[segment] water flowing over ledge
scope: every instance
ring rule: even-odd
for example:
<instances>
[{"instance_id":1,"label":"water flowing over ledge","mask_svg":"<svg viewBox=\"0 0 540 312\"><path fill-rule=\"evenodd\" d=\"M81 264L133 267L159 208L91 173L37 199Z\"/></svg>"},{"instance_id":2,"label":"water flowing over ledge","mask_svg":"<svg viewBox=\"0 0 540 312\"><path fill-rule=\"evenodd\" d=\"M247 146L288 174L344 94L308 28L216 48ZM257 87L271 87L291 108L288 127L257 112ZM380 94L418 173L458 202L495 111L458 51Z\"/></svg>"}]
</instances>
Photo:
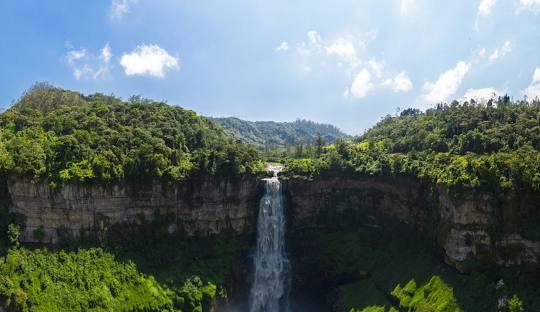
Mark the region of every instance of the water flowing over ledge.
<instances>
[{"instance_id":1,"label":"water flowing over ledge","mask_svg":"<svg viewBox=\"0 0 540 312\"><path fill-rule=\"evenodd\" d=\"M288 310L288 297L290 282L290 266L286 255L284 234L285 230L285 218L281 184L277 175L281 169L281 166L269 165L267 170L273 172L274 177L264 179L265 183L265 193L260 202L257 224L257 243L254 261L254 278L252 287L250 292L249 305L250 312L276 312Z\"/></svg>"}]
</instances>

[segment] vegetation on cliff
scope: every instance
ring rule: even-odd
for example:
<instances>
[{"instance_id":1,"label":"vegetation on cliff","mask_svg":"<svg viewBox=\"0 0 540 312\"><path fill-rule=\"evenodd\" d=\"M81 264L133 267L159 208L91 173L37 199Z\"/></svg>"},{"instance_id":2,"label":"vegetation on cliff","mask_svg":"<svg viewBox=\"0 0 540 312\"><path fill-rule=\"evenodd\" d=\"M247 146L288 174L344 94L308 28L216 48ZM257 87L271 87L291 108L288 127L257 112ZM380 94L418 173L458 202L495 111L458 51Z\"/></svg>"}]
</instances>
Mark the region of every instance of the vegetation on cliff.
<instances>
[{"instance_id":1,"label":"vegetation on cliff","mask_svg":"<svg viewBox=\"0 0 540 312\"><path fill-rule=\"evenodd\" d=\"M20 311L199 311L208 310L216 298L220 295L215 285L210 283L205 284L197 277L188 278L181 287L171 289L160 284L152 277L139 273L132 262L123 263L118 261L110 254L100 249L82 249L76 252L50 252L44 249L32 251L22 248L12 248L0 262L0 294L4 307Z\"/></svg>"},{"instance_id":2,"label":"vegetation on cliff","mask_svg":"<svg viewBox=\"0 0 540 312\"><path fill-rule=\"evenodd\" d=\"M423 113L413 109L407 109L397 117L387 116L374 127L361 136L351 141L340 141L326 148L320 157L288 160L284 172L286 176L312 178L317 175L335 172L350 175L385 176L398 175L411 176L435 184L448 186L454 188L483 188L499 195L518 188L540 192L540 101L526 102L511 102L507 96L485 105L454 102L450 105L442 104Z\"/></svg>"},{"instance_id":3,"label":"vegetation on cliff","mask_svg":"<svg viewBox=\"0 0 540 312\"><path fill-rule=\"evenodd\" d=\"M294 294L299 289L326 289L326 302L331 304L334 311L378 311L388 311L392 306L397 311L438 311L433 309L421 309L420 306L443 306L443 302L451 302L447 307L455 307L454 302L464 311L497 311L499 305L520 307L527 311L533 311L540 303L540 296L534 274L527 283L513 272L502 269L468 274L461 274L443 263L433 251L428 242L423 241L407 230L394 228L392 232L367 226L356 226L352 228L305 229L291 234L289 248L293 260L296 264L292 290ZM407 282L415 279L415 292L402 291L413 289ZM405 307L413 303L408 298L416 298L414 306Z\"/></svg>"},{"instance_id":4,"label":"vegetation on cliff","mask_svg":"<svg viewBox=\"0 0 540 312\"><path fill-rule=\"evenodd\" d=\"M265 168L255 148L234 140L208 119L198 116L192 111L133 96L127 103L115 97L101 94L85 95L52 87L45 84L38 84L25 93L15 105L0 115L0 173L29 177L34 179L47 178L54 183L95 180L105 182L121 180L144 181L154 178L161 178L171 181L181 181L195 174L221 175L234 175L246 173L259 173Z\"/></svg>"},{"instance_id":5,"label":"vegetation on cliff","mask_svg":"<svg viewBox=\"0 0 540 312\"><path fill-rule=\"evenodd\" d=\"M294 122L252 121L247 121L232 117L227 118L213 118L213 120L229 133L235 137L245 142L267 150L272 149L286 148L296 146L299 144L310 145L315 145L320 136L324 142L329 144L339 139L349 138L350 137L334 126L327 124L322 124L307 120L298 119Z\"/></svg>"}]
</instances>

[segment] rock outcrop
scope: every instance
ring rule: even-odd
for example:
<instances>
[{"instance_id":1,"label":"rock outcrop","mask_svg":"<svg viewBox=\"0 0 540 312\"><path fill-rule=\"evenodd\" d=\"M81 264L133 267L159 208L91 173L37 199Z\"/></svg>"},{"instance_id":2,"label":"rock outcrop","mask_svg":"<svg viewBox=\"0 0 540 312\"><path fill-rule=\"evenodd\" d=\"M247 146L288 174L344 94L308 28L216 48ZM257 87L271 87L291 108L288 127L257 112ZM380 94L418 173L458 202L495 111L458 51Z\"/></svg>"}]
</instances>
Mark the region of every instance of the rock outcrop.
<instances>
[{"instance_id":1,"label":"rock outcrop","mask_svg":"<svg viewBox=\"0 0 540 312\"><path fill-rule=\"evenodd\" d=\"M57 190L52 190L46 181L35 183L25 179L9 178L7 184L11 200L10 211L25 216L25 227L21 237L22 242L57 242L62 235L69 235L75 237L89 233L95 235L103 234L110 225L122 223L136 223L153 220L157 215L165 218L168 231L183 230L189 235L198 234L205 235L230 230L240 233L248 233L254 231L257 205L261 186L255 176L244 176L236 178L208 178L192 179L187 183L172 185L154 182L144 186L131 186L125 183L106 185L95 184L89 185L70 183Z\"/></svg>"},{"instance_id":2,"label":"rock outcrop","mask_svg":"<svg viewBox=\"0 0 540 312\"><path fill-rule=\"evenodd\" d=\"M420 236L435 242L438 248L442 249L446 262L461 271L468 271L490 262L503 266L512 266L517 265L537 268L540 258L540 241L524 239L518 232L519 226L516 216L521 204L512 197L507 198L502 202L497 200L491 195L474 191L465 192L457 198L445 187L430 187L411 179L368 177L364 178L318 177L314 181L288 180L285 184L288 193L290 224L293 230L308 227L339 227L361 225L389 229L405 225Z\"/></svg>"}]
</instances>

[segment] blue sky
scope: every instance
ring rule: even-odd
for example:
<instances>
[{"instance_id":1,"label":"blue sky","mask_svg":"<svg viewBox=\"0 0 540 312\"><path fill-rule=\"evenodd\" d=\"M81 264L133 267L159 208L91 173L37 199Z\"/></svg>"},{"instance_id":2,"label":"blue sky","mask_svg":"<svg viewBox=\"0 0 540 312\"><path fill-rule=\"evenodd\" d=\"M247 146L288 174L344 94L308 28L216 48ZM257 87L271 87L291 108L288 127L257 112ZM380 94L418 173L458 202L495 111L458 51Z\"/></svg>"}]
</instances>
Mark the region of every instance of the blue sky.
<instances>
[{"instance_id":1,"label":"blue sky","mask_svg":"<svg viewBox=\"0 0 540 312\"><path fill-rule=\"evenodd\" d=\"M507 93L515 98L540 96L540 0L499 0L455 1L403 0L367 1L339 0L328 1L236 0L221 1L147 0L53 1L8 0L0 2L0 23L2 46L0 50L0 107L6 107L36 81L45 81L57 86L87 93L100 92L126 98L135 94L183 106L204 115L219 116L234 116L246 119L287 121L302 118L333 124L354 135L373 125L384 115L397 113L395 109L411 107L426 108L438 102L471 97L486 99L494 93Z\"/></svg>"}]
</instances>

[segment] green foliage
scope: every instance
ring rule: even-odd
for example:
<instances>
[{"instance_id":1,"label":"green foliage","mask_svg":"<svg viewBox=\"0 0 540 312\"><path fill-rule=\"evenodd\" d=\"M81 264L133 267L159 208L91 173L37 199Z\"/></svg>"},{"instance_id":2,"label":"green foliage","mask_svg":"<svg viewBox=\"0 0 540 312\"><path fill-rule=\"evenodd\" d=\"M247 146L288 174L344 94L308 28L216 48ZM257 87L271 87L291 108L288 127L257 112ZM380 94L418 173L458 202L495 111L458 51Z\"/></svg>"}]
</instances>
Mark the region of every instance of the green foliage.
<instances>
[{"instance_id":1,"label":"green foliage","mask_svg":"<svg viewBox=\"0 0 540 312\"><path fill-rule=\"evenodd\" d=\"M510 103L506 97L499 99L496 106L492 105L483 106L472 103L441 105L424 113L412 111L397 117L387 117L354 141L346 142L339 140L329 147L325 148L318 162L319 167L306 172L302 166L296 166L294 162L285 167L283 174L293 176L310 175L314 172L324 173L337 172L355 175L396 175L411 176L437 184L459 189L468 188L484 188L498 194L518 189L540 191L540 102L529 103L525 102Z\"/></svg>"},{"instance_id":2,"label":"green foliage","mask_svg":"<svg viewBox=\"0 0 540 312\"><path fill-rule=\"evenodd\" d=\"M402 311L417 312L460 312L464 311L459 306L454 296L452 288L445 284L439 276L433 276L426 284L418 288L414 279L410 281L402 288L399 283L391 293L399 302L399 305ZM388 311L385 306L371 306L360 310L351 309L351 312L396 312L399 310L394 307L390 307Z\"/></svg>"},{"instance_id":3,"label":"green foliage","mask_svg":"<svg viewBox=\"0 0 540 312\"><path fill-rule=\"evenodd\" d=\"M509 312L524 312L525 310L523 304L523 303L515 293L510 300L508 302L508 306Z\"/></svg>"},{"instance_id":4,"label":"green foliage","mask_svg":"<svg viewBox=\"0 0 540 312\"><path fill-rule=\"evenodd\" d=\"M199 237L187 237L179 232L173 234L163 233L163 224L156 223L140 225L117 225L112 227L106 240L109 251L114 254L120 259L134 261L142 272L152 275L159 281L171 285L178 285L194 274L217 285L225 285L231 269L235 263L241 263L243 255L249 247L247 238L240 236L235 233L222 233L218 235Z\"/></svg>"},{"instance_id":5,"label":"green foliage","mask_svg":"<svg viewBox=\"0 0 540 312\"><path fill-rule=\"evenodd\" d=\"M372 306L384 306L389 307L396 303L390 295L397 285L414 279L417 285L416 289L428 284L432 276L439 276L444 283L453 289L453 295L461 308L465 311L496 311L499 297L515 293L522 299L525 311L535 311L534 307L540 306L540 296L536 288L537 276L530 273L518 275L515 271L504 272L500 269L491 272L462 274L443 263L439 257L433 255L431 248L409 232L395 228L389 233L368 227L360 227L356 224L353 228L346 229L341 226L335 229L313 229L292 233L289 242L288 249L296 265L293 289L304 289L312 287L321 287L325 289L335 289L337 297L334 306L337 311L348 311L352 308ZM503 277L508 285L501 295L497 283ZM524 282L523 277L531 278Z\"/></svg>"},{"instance_id":6,"label":"green foliage","mask_svg":"<svg viewBox=\"0 0 540 312\"><path fill-rule=\"evenodd\" d=\"M387 310L385 306L370 306L361 310L353 309L350 310L350 312L398 312L398 310L393 307L391 307L388 309Z\"/></svg>"},{"instance_id":7,"label":"green foliage","mask_svg":"<svg viewBox=\"0 0 540 312\"><path fill-rule=\"evenodd\" d=\"M19 247L20 242L19 241L21 233L20 232L20 226L12 223L8 225L7 234L8 239L12 247Z\"/></svg>"},{"instance_id":8,"label":"green foliage","mask_svg":"<svg viewBox=\"0 0 540 312\"><path fill-rule=\"evenodd\" d=\"M409 309L407 311L422 311L445 312L461 312L462 310L459 306L454 296L453 289L446 285L439 276L433 276L428 283L418 288L416 287L416 283L413 279L403 287L403 288L398 284L391 294L398 299L400 303L400 307Z\"/></svg>"},{"instance_id":9,"label":"green foliage","mask_svg":"<svg viewBox=\"0 0 540 312\"><path fill-rule=\"evenodd\" d=\"M108 182L121 180L140 181L156 178L177 182L195 174L225 175L244 174L257 174L264 171L264 164L255 148L234 141L212 122L188 110L158 102L134 97L131 102L123 102L115 97L98 94L85 96L78 93L59 89L46 85L37 85L26 93L12 108L0 115L0 172L37 179L47 177L54 186L69 181L96 181Z\"/></svg>"},{"instance_id":10,"label":"green foliage","mask_svg":"<svg viewBox=\"0 0 540 312\"><path fill-rule=\"evenodd\" d=\"M324 142L331 143L340 138L348 138L349 136L342 132L337 128L331 125L316 123L312 121L298 119L292 122L259 121L255 122L247 121L232 117L230 118L213 118L221 127L236 138L265 150L282 149L296 145L300 142L307 146L320 144L324 145Z\"/></svg>"},{"instance_id":11,"label":"green foliage","mask_svg":"<svg viewBox=\"0 0 540 312\"><path fill-rule=\"evenodd\" d=\"M169 289L159 284L153 277L144 275L138 272L136 267L132 262L124 263L118 262L113 256L99 249L82 249L76 252L50 252L46 250L31 251L22 248L10 250L4 259L0 263L0 294L8 307L22 311L195 311L199 312L208 307L216 296L216 286L212 284L204 284L197 276L187 280L183 286L177 289Z\"/></svg>"}]
</instances>

